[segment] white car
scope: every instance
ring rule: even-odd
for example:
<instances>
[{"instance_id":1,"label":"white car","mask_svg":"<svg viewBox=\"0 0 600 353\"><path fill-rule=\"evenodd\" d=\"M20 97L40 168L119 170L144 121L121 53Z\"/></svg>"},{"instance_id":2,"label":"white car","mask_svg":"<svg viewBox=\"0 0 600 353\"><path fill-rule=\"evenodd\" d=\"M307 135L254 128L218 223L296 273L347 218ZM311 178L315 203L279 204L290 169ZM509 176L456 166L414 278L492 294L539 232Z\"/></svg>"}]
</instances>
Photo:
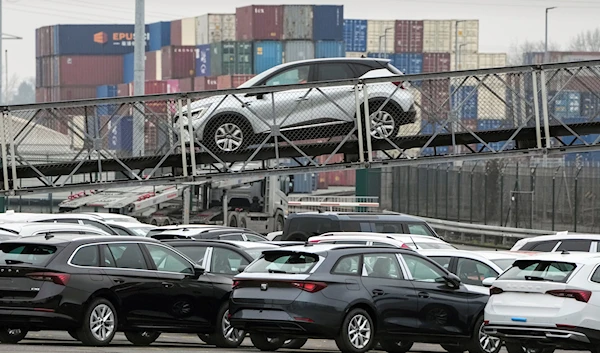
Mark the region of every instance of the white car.
<instances>
[{"instance_id":1,"label":"white car","mask_svg":"<svg viewBox=\"0 0 600 353\"><path fill-rule=\"evenodd\" d=\"M4 233L10 233L17 237L26 237L65 234L73 234L90 235L103 236L112 235L94 226L86 225L63 223L53 223L49 224L45 223L38 223L35 222L31 223L8 223L0 224L0 230Z\"/></svg>"},{"instance_id":2,"label":"white car","mask_svg":"<svg viewBox=\"0 0 600 353\"><path fill-rule=\"evenodd\" d=\"M277 90L273 93L257 94L218 95L195 101L191 105L194 136L214 153L240 152L252 145L261 145L272 131L272 126L277 126L279 132L290 140L307 140L345 136L355 128L356 99L354 85L320 86L319 90L302 88ZM364 58L328 58L297 61L276 66L256 76L237 88L269 87L325 81L355 80L360 78L391 77L402 75L401 71L394 67L388 59ZM371 136L376 139L393 138L397 136L401 126L415 122L416 114L413 96L402 82L385 82L368 85L368 89L371 124ZM187 107L181 109L183 117L175 116L175 133L180 134L180 123L184 126L184 141L189 142ZM359 103L364 101L364 90L358 90Z\"/></svg>"},{"instance_id":3,"label":"white car","mask_svg":"<svg viewBox=\"0 0 600 353\"><path fill-rule=\"evenodd\" d=\"M390 246L408 248L415 250L426 249L457 249L452 245L438 238L423 235L405 234L372 233L370 232L332 232L309 238L309 242L316 243L329 243L356 244L370 246Z\"/></svg>"},{"instance_id":4,"label":"white car","mask_svg":"<svg viewBox=\"0 0 600 353\"><path fill-rule=\"evenodd\" d=\"M559 252L563 251L576 252L600 252L600 234L584 234L564 232L560 232L552 235L545 235L522 239L516 242L510 251L523 251L546 252Z\"/></svg>"},{"instance_id":5,"label":"white car","mask_svg":"<svg viewBox=\"0 0 600 353\"><path fill-rule=\"evenodd\" d=\"M270 241L278 241L281 237L283 235L283 231L274 231L276 232L271 232L266 235L266 238Z\"/></svg>"},{"instance_id":6,"label":"white car","mask_svg":"<svg viewBox=\"0 0 600 353\"><path fill-rule=\"evenodd\" d=\"M515 261L514 265L508 269L495 280L485 281L490 286L490 298L486 306L484 315L485 333L503 339L509 353L522 353L528 350L539 350L544 353L550 353L555 349L564 349L589 350L595 353L600 352L600 254L592 253L572 253L565 252L539 254Z\"/></svg>"},{"instance_id":7,"label":"white car","mask_svg":"<svg viewBox=\"0 0 600 353\"><path fill-rule=\"evenodd\" d=\"M122 222L137 223L141 223L139 220L134 217L126 215L112 213L90 212L85 212L82 214L85 214L95 216L101 220L105 222Z\"/></svg>"},{"instance_id":8,"label":"white car","mask_svg":"<svg viewBox=\"0 0 600 353\"><path fill-rule=\"evenodd\" d=\"M139 236L146 237L148 233L152 230L157 228L157 226L152 225L139 222L115 221L110 221L110 220L106 223L120 235L125 236Z\"/></svg>"},{"instance_id":9,"label":"white car","mask_svg":"<svg viewBox=\"0 0 600 353\"><path fill-rule=\"evenodd\" d=\"M102 230L110 235L117 235L119 234L107 224L96 216L85 214L79 214L65 213L53 214L31 213L21 213L10 210L0 214L0 223L28 223L32 222L51 223L66 223L92 226Z\"/></svg>"},{"instance_id":10,"label":"white car","mask_svg":"<svg viewBox=\"0 0 600 353\"><path fill-rule=\"evenodd\" d=\"M196 229L197 230L206 230L213 229L230 228L225 226L217 225L193 224L186 225L171 225L159 226L152 229L145 235L148 237L153 237L158 234L168 231L179 231Z\"/></svg>"}]
</instances>

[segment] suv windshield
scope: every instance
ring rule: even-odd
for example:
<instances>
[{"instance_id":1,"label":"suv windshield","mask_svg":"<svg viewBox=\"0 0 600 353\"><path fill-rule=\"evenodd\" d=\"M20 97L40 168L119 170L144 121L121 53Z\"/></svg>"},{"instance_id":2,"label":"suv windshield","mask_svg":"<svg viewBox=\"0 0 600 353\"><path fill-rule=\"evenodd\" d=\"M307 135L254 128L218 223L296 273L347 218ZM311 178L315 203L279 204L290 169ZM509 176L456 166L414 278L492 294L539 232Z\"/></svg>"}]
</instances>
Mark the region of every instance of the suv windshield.
<instances>
[{"instance_id":1,"label":"suv windshield","mask_svg":"<svg viewBox=\"0 0 600 353\"><path fill-rule=\"evenodd\" d=\"M506 270L498 279L505 280L545 281L566 283L570 276L577 266L572 263L548 261L532 260L517 260L510 269Z\"/></svg>"},{"instance_id":2,"label":"suv windshield","mask_svg":"<svg viewBox=\"0 0 600 353\"><path fill-rule=\"evenodd\" d=\"M299 253L287 251L270 252L265 253L262 257L256 260L245 269L244 272L253 273L275 273L298 274L302 274L309 273L319 260L319 256L315 254L305 253Z\"/></svg>"},{"instance_id":3,"label":"suv windshield","mask_svg":"<svg viewBox=\"0 0 600 353\"><path fill-rule=\"evenodd\" d=\"M13 264L28 264L38 266L45 266L50 261L57 251L57 247L41 244L19 243L5 243L0 245L0 265Z\"/></svg>"}]
</instances>

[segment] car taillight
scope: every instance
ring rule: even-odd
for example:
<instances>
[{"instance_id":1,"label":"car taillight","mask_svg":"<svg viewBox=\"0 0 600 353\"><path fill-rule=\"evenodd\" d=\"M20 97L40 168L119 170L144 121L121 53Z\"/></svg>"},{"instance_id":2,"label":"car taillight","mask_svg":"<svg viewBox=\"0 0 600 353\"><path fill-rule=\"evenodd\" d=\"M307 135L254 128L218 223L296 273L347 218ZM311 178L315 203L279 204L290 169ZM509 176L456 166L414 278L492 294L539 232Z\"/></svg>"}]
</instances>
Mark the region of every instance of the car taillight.
<instances>
[{"instance_id":1,"label":"car taillight","mask_svg":"<svg viewBox=\"0 0 600 353\"><path fill-rule=\"evenodd\" d=\"M235 289L239 287L241 283L242 282L235 280L237 281L233 281L232 285L232 289Z\"/></svg>"},{"instance_id":2,"label":"car taillight","mask_svg":"<svg viewBox=\"0 0 600 353\"><path fill-rule=\"evenodd\" d=\"M491 286L489 292L490 290L490 295L500 294L504 292L503 291L501 288Z\"/></svg>"},{"instance_id":3,"label":"car taillight","mask_svg":"<svg viewBox=\"0 0 600 353\"><path fill-rule=\"evenodd\" d=\"M407 249L411 249L409 246L404 243L403 243L401 247L402 248Z\"/></svg>"},{"instance_id":4,"label":"car taillight","mask_svg":"<svg viewBox=\"0 0 600 353\"><path fill-rule=\"evenodd\" d=\"M319 243L320 241L321 240L313 239L309 239L309 242L312 243Z\"/></svg>"},{"instance_id":5,"label":"car taillight","mask_svg":"<svg viewBox=\"0 0 600 353\"><path fill-rule=\"evenodd\" d=\"M393 82L393 84L394 84L402 89L406 89L405 88L403 84L403 82L399 81L401 82Z\"/></svg>"},{"instance_id":6,"label":"car taillight","mask_svg":"<svg viewBox=\"0 0 600 353\"><path fill-rule=\"evenodd\" d=\"M295 287L308 292L313 293L317 292L327 287L327 284L320 282L294 282L290 283Z\"/></svg>"},{"instance_id":7,"label":"car taillight","mask_svg":"<svg viewBox=\"0 0 600 353\"><path fill-rule=\"evenodd\" d=\"M587 303L591 297L592 293L591 291L583 290L550 290L552 291L548 291L545 293L553 296L566 298L570 298L574 299L578 301Z\"/></svg>"},{"instance_id":8,"label":"car taillight","mask_svg":"<svg viewBox=\"0 0 600 353\"><path fill-rule=\"evenodd\" d=\"M28 278L35 280L52 282L56 284L66 286L70 278L70 274L58 273L43 272L41 273L33 273L27 274Z\"/></svg>"}]
</instances>

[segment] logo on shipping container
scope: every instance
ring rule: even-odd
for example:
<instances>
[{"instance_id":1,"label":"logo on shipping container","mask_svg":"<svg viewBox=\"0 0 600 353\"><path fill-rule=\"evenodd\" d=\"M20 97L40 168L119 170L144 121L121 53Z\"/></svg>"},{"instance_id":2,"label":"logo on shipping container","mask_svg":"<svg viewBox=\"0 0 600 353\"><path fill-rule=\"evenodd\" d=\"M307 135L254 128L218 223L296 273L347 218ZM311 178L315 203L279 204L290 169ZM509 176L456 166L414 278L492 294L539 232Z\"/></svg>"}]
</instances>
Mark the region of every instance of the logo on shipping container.
<instances>
[{"instance_id":1,"label":"logo on shipping container","mask_svg":"<svg viewBox=\"0 0 600 353\"><path fill-rule=\"evenodd\" d=\"M264 8L256 8L255 7L254 12L260 14L264 14L265 12Z\"/></svg>"},{"instance_id":2,"label":"logo on shipping container","mask_svg":"<svg viewBox=\"0 0 600 353\"><path fill-rule=\"evenodd\" d=\"M112 44L116 46L134 46L134 37L135 39L134 33L128 32L113 32L112 35ZM105 32L99 32L94 34L93 39L95 43L102 44L106 44L109 40L109 35ZM145 40L148 41L150 36L149 33L145 33Z\"/></svg>"},{"instance_id":3,"label":"logo on shipping container","mask_svg":"<svg viewBox=\"0 0 600 353\"><path fill-rule=\"evenodd\" d=\"M93 39L95 43L104 44L106 44L108 41L108 37L107 33L103 32L99 32L94 34Z\"/></svg>"}]
</instances>

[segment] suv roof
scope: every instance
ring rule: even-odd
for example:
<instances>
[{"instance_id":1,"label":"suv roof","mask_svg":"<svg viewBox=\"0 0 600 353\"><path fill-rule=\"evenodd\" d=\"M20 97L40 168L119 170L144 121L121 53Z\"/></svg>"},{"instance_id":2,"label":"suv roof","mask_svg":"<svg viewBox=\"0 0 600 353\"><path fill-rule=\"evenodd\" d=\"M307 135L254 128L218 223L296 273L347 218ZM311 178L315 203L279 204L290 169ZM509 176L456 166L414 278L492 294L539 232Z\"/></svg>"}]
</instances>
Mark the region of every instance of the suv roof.
<instances>
[{"instance_id":1,"label":"suv roof","mask_svg":"<svg viewBox=\"0 0 600 353\"><path fill-rule=\"evenodd\" d=\"M371 213L349 212L305 212L301 213L295 213L288 215L288 219L304 217L312 218L316 217L327 218L334 220L373 220L396 221L400 222L404 221L411 222L425 222L421 219L413 216L397 213L398 214L382 213Z\"/></svg>"},{"instance_id":2,"label":"suv roof","mask_svg":"<svg viewBox=\"0 0 600 353\"><path fill-rule=\"evenodd\" d=\"M133 236L114 236L108 235L104 236L94 235L70 234L61 234L59 235L53 236L46 238L46 236L34 236L4 241L1 243L23 243L46 244L50 244L54 245L61 244L67 244L73 242L77 242L81 241L82 243L99 242L132 242L130 241L139 242L150 242L161 243L158 241L153 239Z\"/></svg>"}]
</instances>

